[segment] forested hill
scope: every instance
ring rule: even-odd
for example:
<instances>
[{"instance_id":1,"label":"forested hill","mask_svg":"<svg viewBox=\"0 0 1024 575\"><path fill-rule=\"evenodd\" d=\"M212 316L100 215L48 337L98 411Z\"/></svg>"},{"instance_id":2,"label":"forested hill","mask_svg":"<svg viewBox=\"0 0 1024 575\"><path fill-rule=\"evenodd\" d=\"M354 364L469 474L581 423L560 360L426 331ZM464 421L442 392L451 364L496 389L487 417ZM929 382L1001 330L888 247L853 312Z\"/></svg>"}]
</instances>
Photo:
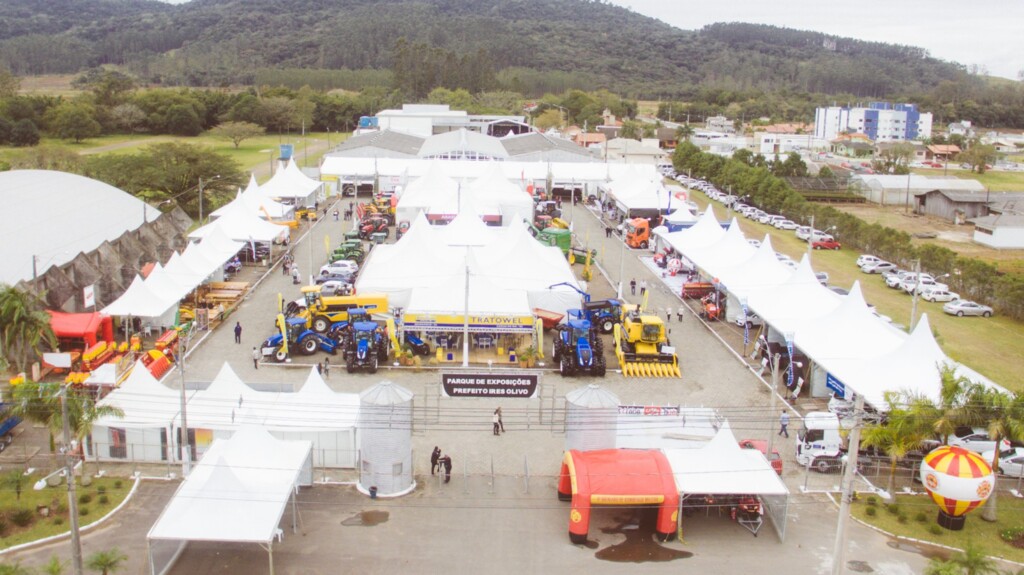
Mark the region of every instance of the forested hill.
<instances>
[{"instance_id":1,"label":"forested hill","mask_svg":"<svg viewBox=\"0 0 1024 575\"><path fill-rule=\"evenodd\" d=\"M438 56L476 54L495 72L514 68L524 77L558 74L583 88L604 88L639 96L665 96L683 93L695 84L734 89L794 90L875 97L928 90L962 72L959 66L931 58L921 49L864 42L766 26L721 23L698 31L686 31L597 0L196 0L176 7L148 0L3 0L0 4L0 61L18 74L73 73L102 64L124 65L143 79L168 84L193 85L252 83L259 68L394 69L396 41L404 36L409 46L433 48Z\"/></svg>"}]
</instances>

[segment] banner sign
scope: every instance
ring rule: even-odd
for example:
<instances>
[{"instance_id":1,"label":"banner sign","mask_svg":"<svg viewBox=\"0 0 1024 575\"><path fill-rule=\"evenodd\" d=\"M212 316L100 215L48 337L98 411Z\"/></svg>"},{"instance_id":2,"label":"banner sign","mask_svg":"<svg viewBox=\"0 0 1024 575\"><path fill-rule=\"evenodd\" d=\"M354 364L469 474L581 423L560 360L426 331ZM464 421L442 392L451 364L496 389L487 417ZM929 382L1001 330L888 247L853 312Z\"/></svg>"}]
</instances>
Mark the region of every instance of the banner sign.
<instances>
[{"instance_id":1,"label":"banner sign","mask_svg":"<svg viewBox=\"0 0 1024 575\"><path fill-rule=\"evenodd\" d=\"M458 373L441 373L442 393L447 397L480 397L531 398L537 395L540 375L536 374L478 373Z\"/></svg>"},{"instance_id":2,"label":"banner sign","mask_svg":"<svg viewBox=\"0 0 1024 575\"><path fill-rule=\"evenodd\" d=\"M90 284L83 288L83 298L84 308L95 307L95 289L94 284Z\"/></svg>"},{"instance_id":3,"label":"banner sign","mask_svg":"<svg viewBox=\"0 0 1024 575\"><path fill-rule=\"evenodd\" d=\"M787 350L789 358L788 374L788 378L787 387L791 388L793 387L794 373L793 357L794 353L794 348L792 340L787 340Z\"/></svg>"},{"instance_id":4,"label":"banner sign","mask_svg":"<svg viewBox=\"0 0 1024 575\"><path fill-rule=\"evenodd\" d=\"M676 416L680 415L680 407L676 406L660 406L638 405L620 405L617 413L625 415L665 416Z\"/></svg>"},{"instance_id":5,"label":"banner sign","mask_svg":"<svg viewBox=\"0 0 1024 575\"><path fill-rule=\"evenodd\" d=\"M744 339L743 337L744 351L747 345L749 345L750 341L750 328L749 311L745 299L741 302L744 321Z\"/></svg>"},{"instance_id":6,"label":"banner sign","mask_svg":"<svg viewBox=\"0 0 1024 575\"><path fill-rule=\"evenodd\" d=\"M830 373L826 373L826 387L836 393L837 397L846 398L846 391L845 384L839 380Z\"/></svg>"}]
</instances>

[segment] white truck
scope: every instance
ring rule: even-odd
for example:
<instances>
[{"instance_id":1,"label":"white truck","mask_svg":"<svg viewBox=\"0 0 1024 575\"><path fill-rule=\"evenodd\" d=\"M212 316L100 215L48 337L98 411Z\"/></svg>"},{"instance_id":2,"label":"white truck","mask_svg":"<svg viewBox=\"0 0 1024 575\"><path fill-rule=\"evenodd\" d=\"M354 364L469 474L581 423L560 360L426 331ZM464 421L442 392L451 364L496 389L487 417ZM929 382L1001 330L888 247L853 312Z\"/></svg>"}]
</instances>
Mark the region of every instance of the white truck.
<instances>
[{"instance_id":1,"label":"white truck","mask_svg":"<svg viewBox=\"0 0 1024 575\"><path fill-rule=\"evenodd\" d=\"M831 473L839 470L846 454L846 435L841 420L836 414L828 412L811 412L805 415L802 429L798 432L796 440L796 458L799 464L822 473Z\"/></svg>"}]
</instances>

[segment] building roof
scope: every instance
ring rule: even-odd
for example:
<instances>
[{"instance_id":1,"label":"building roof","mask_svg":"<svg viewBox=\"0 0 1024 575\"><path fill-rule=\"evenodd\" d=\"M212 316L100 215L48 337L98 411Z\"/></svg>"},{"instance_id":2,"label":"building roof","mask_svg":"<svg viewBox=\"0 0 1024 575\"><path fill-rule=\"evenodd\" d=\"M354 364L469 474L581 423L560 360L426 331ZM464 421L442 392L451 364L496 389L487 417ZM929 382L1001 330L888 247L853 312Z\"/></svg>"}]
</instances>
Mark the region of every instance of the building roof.
<instances>
[{"instance_id":1,"label":"building roof","mask_svg":"<svg viewBox=\"0 0 1024 575\"><path fill-rule=\"evenodd\" d=\"M795 134L813 132L814 130L814 124L802 123L779 123L771 125L761 126L757 130L775 134Z\"/></svg>"},{"instance_id":2,"label":"building roof","mask_svg":"<svg viewBox=\"0 0 1024 575\"><path fill-rule=\"evenodd\" d=\"M536 132L502 138L500 142L507 152L508 156L513 157L538 152L554 150L559 150L578 155L589 156L589 154L585 149L569 140Z\"/></svg>"},{"instance_id":3,"label":"building roof","mask_svg":"<svg viewBox=\"0 0 1024 575\"><path fill-rule=\"evenodd\" d=\"M931 194L937 194L942 195L954 202L967 203L988 203L987 193L983 191L978 192L968 191L950 190L936 189L922 192L915 192L914 196L921 196Z\"/></svg>"},{"instance_id":4,"label":"building roof","mask_svg":"<svg viewBox=\"0 0 1024 575\"><path fill-rule=\"evenodd\" d=\"M39 276L52 266L60 266L73 260L81 253L90 253L106 241L112 241L124 234L158 218L161 212L122 190L94 179L64 172L45 170L14 170L0 173L0 203L4 208L0 220L10 241L0 242L0 283L14 284L33 278L33 260Z\"/></svg>"},{"instance_id":5,"label":"building roof","mask_svg":"<svg viewBox=\"0 0 1024 575\"><path fill-rule=\"evenodd\" d=\"M866 142L858 141L843 140L836 142L836 146L842 146L849 149L858 150L873 150L874 148L873 144Z\"/></svg>"},{"instance_id":6,"label":"building roof","mask_svg":"<svg viewBox=\"0 0 1024 575\"><path fill-rule=\"evenodd\" d=\"M993 229L1002 227L1007 228L1024 228L1024 215L1008 214L1001 214L999 215L991 215L970 219L969 221L973 223L978 227L989 229Z\"/></svg>"},{"instance_id":7,"label":"building roof","mask_svg":"<svg viewBox=\"0 0 1024 575\"><path fill-rule=\"evenodd\" d=\"M642 155L661 156L666 153L659 148L647 146L636 140L625 138L615 138L610 140L606 144L610 150L614 150L624 154L635 155Z\"/></svg>"},{"instance_id":8,"label":"building roof","mask_svg":"<svg viewBox=\"0 0 1024 575\"><path fill-rule=\"evenodd\" d=\"M928 145L928 150L935 154L956 154L962 152L958 145L944 145L934 144L929 146Z\"/></svg>"},{"instance_id":9,"label":"building roof","mask_svg":"<svg viewBox=\"0 0 1024 575\"><path fill-rule=\"evenodd\" d=\"M335 147L333 151L339 152L368 147L374 147L415 156L419 151L426 139L419 137L391 130L381 130L357 135L352 137Z\"/></svg>"},{"instance_id":10,"label":"building roof","mask_svg":"<svg viewBox=\"0 0 1024 575\"><path fill-rule=\"evenodd\" d=\"M506 159L510 156L499 139L463 129L430 136L425 140L419 150L419 157L430 157L457 152L474 152L481 155L499 159Z\"/></svg>"},{"instance_id":11,"label":"building roof","mask_svg":"<svg viewBox=\"0 0 1024 575\"><path fill-rule=\"evenodd\" d=\"M922 151L927 149L925 145L904 141L897 142L880 142L875 144L875 148L880 151L891 149L897 146L905 146L909 144L915 151Z\"/></svg>"},{"instance_id":12,"label":"building roof","mask_svg":"<svg viewBox=\"0 0 1024 575\"><path fill-rule=\"evenodd\" d=\"M592 133L581 133L575 136L575 140L579 145L584 146L591 144L601 144L607 141L607 137L604 133L598 132Z\"/></svg>"}]
</instances>

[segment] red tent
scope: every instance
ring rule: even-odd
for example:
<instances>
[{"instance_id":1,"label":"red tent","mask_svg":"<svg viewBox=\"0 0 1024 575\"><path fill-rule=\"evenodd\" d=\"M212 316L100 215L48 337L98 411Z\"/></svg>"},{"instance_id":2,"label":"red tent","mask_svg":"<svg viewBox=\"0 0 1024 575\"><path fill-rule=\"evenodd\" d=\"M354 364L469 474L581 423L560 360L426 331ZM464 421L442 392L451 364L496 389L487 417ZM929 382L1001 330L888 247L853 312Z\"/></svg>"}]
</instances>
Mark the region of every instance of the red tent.
<instances>
[{"instance_id":1,"label":"red tent","mask_svg":"<svg viewBox=\"0 0 1024 575\"><path fill-rule=\"evenodd\" d=\"M565 453L558 486L559 500L572 500L569 529L570 538L573 543L584 543L587 537L591 505L659 505L656 532L665 540L675 534L679 499L677 488L671 466L662 452L656 450L609 449L583 452L573 450Z\"/></svg>"},{"instance_id":2,"label":"red tent","mask_svg":"<svg viewBox=\"0 0 1024 575\"><path fill-rule=\"evenodd\" d=\"M47 310L51 317L50 324L57 338L62 339L80 339L84 341L86 349L96 344L98 331L102 330L102 339L108 342L114 342L113 326L111 317L97 312L85 313L67 313Z\"/></svg>"}]
</instances>

